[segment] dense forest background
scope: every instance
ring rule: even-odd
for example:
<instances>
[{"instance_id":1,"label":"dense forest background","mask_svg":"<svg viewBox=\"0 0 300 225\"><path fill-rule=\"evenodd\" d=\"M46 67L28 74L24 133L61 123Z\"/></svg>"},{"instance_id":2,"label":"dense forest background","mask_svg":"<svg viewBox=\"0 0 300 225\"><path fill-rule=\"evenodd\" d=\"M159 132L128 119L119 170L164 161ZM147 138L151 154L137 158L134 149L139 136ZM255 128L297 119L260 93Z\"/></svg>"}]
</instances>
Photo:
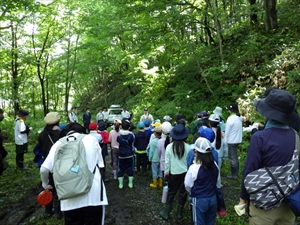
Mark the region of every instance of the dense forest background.
<instances>
[{"instance_id":1,"label":"dense forest background","mask_svg":"<svg viewBox=\"0 0 300 225\"><path fill-rule=\"evenodd\" d=\"M33 117L43 116L49 111L61 111L66 115L72 105L83 111L86 107L90 107L95 116L100 107L116 104L126 105L135 115L141 115L144 107L149 107L150 113L159 119L168 114L172 116L181 111L190 122L197 111L212 110L218 105L224 107L235 100L239 103L242 113L251 122L257 117L251 102L268 87L274 86L288 90L295 95L299 102L300 62L300 0L294 0L168 0L20 0L16 1L2 0L0 4L0 96L2 100L2 107L9 115L14 115L19 108L27 108Z\"/></svg>"}]
</instances>

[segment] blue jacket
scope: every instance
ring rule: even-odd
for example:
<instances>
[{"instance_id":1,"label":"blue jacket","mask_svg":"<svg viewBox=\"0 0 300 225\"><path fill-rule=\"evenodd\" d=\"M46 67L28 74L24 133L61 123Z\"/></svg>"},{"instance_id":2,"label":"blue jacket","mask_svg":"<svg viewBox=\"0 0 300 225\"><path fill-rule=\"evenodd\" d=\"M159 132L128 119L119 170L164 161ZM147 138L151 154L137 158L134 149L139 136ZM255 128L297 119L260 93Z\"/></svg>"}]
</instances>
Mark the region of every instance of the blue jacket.
<instances>
[{"instance_id":1,"label":"blue jacket","mask_svg":"<svg viewBox=\"0 0 300 225\"><path fill-rule=\"evenodd\" d=\"M119 144L119 158L129 158L133 157L133 146L134 138L132 133L127 133L129 134L123 135L122 134L117 137L117 141Z\"/></svg>"},{"instance_id":2,"label":"blue jacket","mask_svg":"<svg viewBox=\"0 0 300 225\"><path fill-rule=\"evenodd\" d=\"M147 132L138 131L135 135L135 140L134 147L138 150L146 150L147 147L149 142L150 137L149 136L147 133Z\"/></svg>"}]
</instances>

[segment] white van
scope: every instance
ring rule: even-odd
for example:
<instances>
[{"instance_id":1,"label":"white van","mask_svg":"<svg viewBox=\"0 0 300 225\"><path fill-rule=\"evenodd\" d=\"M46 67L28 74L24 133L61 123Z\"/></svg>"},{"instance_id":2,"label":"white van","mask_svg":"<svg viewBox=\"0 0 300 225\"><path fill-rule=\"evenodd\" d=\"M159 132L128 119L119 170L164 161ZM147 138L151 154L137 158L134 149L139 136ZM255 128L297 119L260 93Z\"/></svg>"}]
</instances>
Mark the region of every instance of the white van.
<instances>
[{"instance_id":1,"label":"white van","mask_svg":"<svg viewBox=\"0 0 300 225\"><path fill-rule=\"evenodd\" d=\"M114 104L110 106L108 110L108 121L107 119L108 126L112 125L116 119L122 120L122 116L121 114L123 110L123 109L120 105L116 104Z\"/></svg>"}]
</instances>

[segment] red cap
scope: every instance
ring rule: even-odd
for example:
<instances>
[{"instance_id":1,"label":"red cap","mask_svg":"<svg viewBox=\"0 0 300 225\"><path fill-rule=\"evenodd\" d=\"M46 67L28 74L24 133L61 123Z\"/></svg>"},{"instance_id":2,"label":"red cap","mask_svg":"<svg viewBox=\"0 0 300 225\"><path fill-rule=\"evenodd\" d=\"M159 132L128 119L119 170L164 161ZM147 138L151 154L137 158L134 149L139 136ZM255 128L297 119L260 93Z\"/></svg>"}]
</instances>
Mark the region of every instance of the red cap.
<instances>
[{"instance_id":1,"label":"red cap","mask_svg":"<svg viewBox=\"0 0 300 225\"><path fill-rule=\"evenodd\" d=\"M94 122L93 122L89 124L89 130L96 130L97 128L97 124Z\"/></svg>"}]
</instances>

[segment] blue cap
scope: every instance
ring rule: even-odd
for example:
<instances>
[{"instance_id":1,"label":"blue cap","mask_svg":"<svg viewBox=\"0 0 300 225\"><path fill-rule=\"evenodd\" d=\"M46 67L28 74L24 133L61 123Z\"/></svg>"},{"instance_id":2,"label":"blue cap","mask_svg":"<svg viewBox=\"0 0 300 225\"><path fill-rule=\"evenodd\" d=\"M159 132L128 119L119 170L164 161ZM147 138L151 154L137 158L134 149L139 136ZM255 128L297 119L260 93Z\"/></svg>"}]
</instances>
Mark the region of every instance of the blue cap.
<instances>
[{"instance_id":1,"label":"blue cap","mask_svg":"<svg viewBox=\"0 0 300 225\"><path fill-rule=\"evenodd\" d=\"M150 125L150 120L146 119L147 120L143 120L145 121L143 122L145 126L145 127L149 127Z\"/></svg>"},{"instance_id":2,"label":"blue cap","mask_svg":"<svg viewBox=\"0 0 300 225\"><path fill-rule=\"evenodd\" d=\"M139 122L137 126L139 130L140 129L144 129L145 125L144 122Z\"/></svg>"},{"instance_id":3,"label":"blue cap","mask_svg":"<svg viewBox=\"0 0 300 225\"><path fill-rule=\"evenodd\" d=\"M201 126L199 129L200 137L206 138L208 140L212 143L214 141L215 137L215 132L210 128L206 126Z\"/></svg>"}]
</instances>

